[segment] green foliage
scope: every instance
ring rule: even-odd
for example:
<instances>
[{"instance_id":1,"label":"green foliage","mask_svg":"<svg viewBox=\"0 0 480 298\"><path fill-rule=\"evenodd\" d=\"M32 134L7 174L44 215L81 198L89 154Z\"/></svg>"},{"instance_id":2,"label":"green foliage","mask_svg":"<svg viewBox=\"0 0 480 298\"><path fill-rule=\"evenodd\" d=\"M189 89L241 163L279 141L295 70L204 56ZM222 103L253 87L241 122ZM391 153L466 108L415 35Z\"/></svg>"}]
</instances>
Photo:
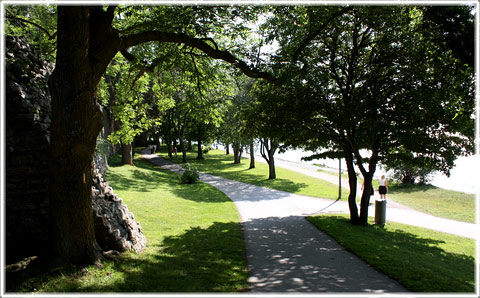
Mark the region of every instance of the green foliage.
<instances>
[{"instance_id":1,"label":"green foliage","mask_svg":"<svg viewBox=\"0 0 480 298\"><path fill-rule=\"evenodd\" d=\"M276 120L271 128L284 133L283 143L315 150L319 148L347 147L358 153L363 149L372 150L378 146L380 159L387 159L389 155L397 154L397 147L413 153L418 161L432 169L448 173L456 156L473 153L473 136L474 84L472 68L459 62L442 42L436 42L422 26L424 21L421 8L409 6L347 7L340 15L341 7L309 7L293 6L275 8L279 14L273 14L263 26L269 33L269 38L277 40L280 46L273 68L281 83L278 87L261 86L263 104L266 108L275 111ZM357 159L359 163L363 158L359 153ZM313 28L324 28L317 32Z\"/></svg>"},{"instance_id":2,"label":"green foliage","mask_svg":"<svg viewBox=\"0 0 480 298\"><path fill-rule=\"evenodd\" d=\"M421 25L422 30L425 35L437 43L444 43L454 56L458 58L462 63L467 64L474 69L474 44L475 40L474 35L475 25L474 14L471 12L475 9L468 5L456 5L454 6L426 6L422 8L423 21Z\"/></svg>"},{"instance_id":3,"label":"green foliage","mask_svg":"<svg viewBox=\"0 0 480 298\"><path fill-rule=\"evenodd\" d=\"M255 169L248 169L248 163L233 164L231 157L221 150L211 150L205 155L203 160L197 160L194 156L195 153L188 152L190 163L196 167L199 171L213 175L250 184L256 185L288 192L322 198L335 199L338 197L338 186L332 183L302 174L294 171L281 168L276 169L277 179L267 179L269 171L267 164L263 163L257 163ZM163 146L158 151L163 157L167 158L167 154ZM173 162L180 164L182 161L180 157L173 158ZM344 188L342 192L348 192Z\"/></svg>"},{"instance_id":4,"label":"green foliage","mask_svg":"<svg viewBox=\"0 0 480 298\"><path fill-rule=\"evenodd\" d=\"M113 115L118 124L115 132L109 136L109 140L115 144L121 143L128 144L132 142L136 136L155 125L159 125L161 118L161 113L172 107L174 103L172 98L159 91L159 84L154 74L141 71L132 64L125 60L123 56L118 54L110 64L98 87L97 95L102 103L108 107Z\"/></svg>"},{"instance_id":5,"label":"green foliage","mask_svg":"<svg viewBox=\"0 0 480 298\"><path fill-rule=\"evenodd\" d=\"M96 152L103 156L108 156L110 152L109 151L109 144L107 140L105 140L100 133L98 137L97 135L96 146Z\"/></svg>"},{"instance_id":6,"label":"green foliage","mask_svg":"<svg viewBox=\"0 0 480 298\"><path fill-rule=\"evenodd\" d=\"M390 166L386 166L387 170L393 171L392 178L397 181L401 181L404 184L415 184L413 183L425 184L429 181L432 170L430 170L418 167L409 167L401 165L396 167Z\"/></svg>"},{"instance_id":7,"label":"green foliage","mask_svg":"<svg viewBox=\"0 0 480 298\"><path fill-rule=\"evenodd\" d=\"M54 62L56 55L56 36L57 14L57 5L41 5L5 4L5 34L16 36L26 37L30 45L40 54L42 58L50 62Z\"/></svg>"},{"instance_id":8,"label":"green foliage","mask_svg":"<svg viewBox=\"0 0 480 298\"><path fill-rule=\"evenodd\" d=\"M433 171L439 169L435 165L431 163L426 159L421 156L416 156L411 152L407 151L401 147L394 149L392 154L387 155L383 162L386 164L386 169L393 172L393 180L400 181L404 184L411 184L416 183L425 184L428 182Z\"/></svg>"},{"instance_id":9,"label":"green foliage","mask_svg":"<svg viewBox=\"0 0 480 298\"><path fill-rule=\"evenodd\" d=\"M219 128L219 139L225 144L235 144L239 148L249 144L252 139L258 137L258 133L257 126L252 124L256 120L252 119L255 118L252 111L255 107L255 101L250 92L255 81L246 77L234 76L236 85L234 90L234 94L228 100L224 107L223 113L224 121Z\"/></svg>"},{"instance_id":10,"label":"green foliage","mask_svg":"<svg viewBox=\"0 0 480 298\"><path fill-rule=\"evenodd\" d=\"M214 138L214 130L224 121L223 110L225 105L224 100L231 94L232 84L230 76L225 66L209 59L192 50L191 52L179 54L168 63L159 65L157 71L159 91L172 99L174 104L163 113L162 124L156 129L161 130L166 140L172 138L195 140L202 142L211 142Z\"/></svg>"},{"instance_id":11,"label":"green foliage","mask_svg":"<svg viewBox=\"0 0 480 298\"><path fill-rule=\"evenodd\" d=\"M399 282L411 292L441 292L448 293L475 292L475 241L470 239L413 226L388 222L384 228L377 226L356 226L349 223L346 215L325 215L307 218L309 221L328 234L348 250L356 254L377 270L381 271Z\"/></svg>"},{"instance_id":12,"label":"green foliage","mask_svg":"<svg viewBox=\"0 0 480 298\"><path fill-rule=\"evenodd\" d=\"M185 164L181 166L184 170L180 177L179 178L180 183L183 184L192 184L197 182L199 178L199 174L197 168L188 163Z\"/></svg>"}]
</instances>

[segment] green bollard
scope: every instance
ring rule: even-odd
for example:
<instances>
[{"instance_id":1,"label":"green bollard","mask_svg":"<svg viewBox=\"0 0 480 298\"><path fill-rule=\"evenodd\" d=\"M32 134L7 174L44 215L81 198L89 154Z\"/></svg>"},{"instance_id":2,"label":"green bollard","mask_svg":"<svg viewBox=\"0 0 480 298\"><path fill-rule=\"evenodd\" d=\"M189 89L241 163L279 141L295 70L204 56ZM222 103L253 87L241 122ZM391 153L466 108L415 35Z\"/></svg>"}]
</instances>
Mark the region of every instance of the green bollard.
<instances>
[{"instance_id":1,"label":"green bollard","mask_svg":"<svg viewBox=\"0 0 480 298\"><path fill-rule=\"evenodd\" d=\"M385 200L376 200L375 203L375 224L384 226L386 222L386 209L387 201Z\"/></svg>"}]
</instances>

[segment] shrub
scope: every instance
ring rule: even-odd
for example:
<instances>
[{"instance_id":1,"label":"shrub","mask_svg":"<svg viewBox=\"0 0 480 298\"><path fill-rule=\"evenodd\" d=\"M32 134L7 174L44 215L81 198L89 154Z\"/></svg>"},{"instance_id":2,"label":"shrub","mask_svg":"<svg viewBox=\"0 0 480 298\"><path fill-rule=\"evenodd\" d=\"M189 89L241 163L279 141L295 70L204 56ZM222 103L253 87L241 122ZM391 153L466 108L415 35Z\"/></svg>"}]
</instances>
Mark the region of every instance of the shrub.
<instances>
[{"instance_id":1,"label":"shrub","mask_svg":"<svg viewBox=\"0 0 480 298\"><path fill-rule=\"evenodd\" d=\"M196 182L199 178L198 170L194 167L188 163L187 163L181 167L185 168L183 174L179 177L180 183L185 184L192 184Z\"/></svg>"},{"instance_id":2,"label":"shrub","mask_svg":"<svg viewBox=\"0 0 480 298\"><path fill-rule=\"evenodd\" d=\"M408 167L399 165L395 167L391 167L387 166L387 170L393 171L393 175L392 178L397 181L401 181L403 185L404 184L413 184L417 183L422 185L428 183L431 179L433 170L418 168L420 167Z\"/></svg>"}]
</instances>

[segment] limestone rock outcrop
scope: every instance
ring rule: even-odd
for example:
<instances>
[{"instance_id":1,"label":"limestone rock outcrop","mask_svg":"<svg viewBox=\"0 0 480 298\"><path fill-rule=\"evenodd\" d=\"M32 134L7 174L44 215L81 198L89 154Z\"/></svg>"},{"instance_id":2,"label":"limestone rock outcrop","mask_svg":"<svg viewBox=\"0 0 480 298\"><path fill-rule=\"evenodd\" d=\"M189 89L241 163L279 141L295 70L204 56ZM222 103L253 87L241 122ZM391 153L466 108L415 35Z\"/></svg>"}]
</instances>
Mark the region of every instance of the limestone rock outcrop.
<instances>
[{"instance_id":1,"label":"limestone rock outcrop","mask_svg":"<svg viewBox=\"0 0 480 298\"><path fill-rule=\"evenodd\" d=\"M140 252L146 247L146 238L143 233L139 222L135 221L133 213L129 212L127 206L122 204L122 199L115 194L112 189L104 179L99 169L94 169L94 176L92 185L93 207L95 230L97 241L103 250L131 251Z\"/></svg>"},{"instance_id":2,"label":"limestone rock outcrop","mask_svg":"<svg viewBox=\"0 0 480 298\"><path fill-rule=\"evenodd\" d=\"M5 35L6 48L5 59L6 64L5 145L6 158L5 171L5 188L6 262L8 264L33 255L47 254L49 245L49 173L48 169L50 141L51 103L47 82L54 66L40 58L24 38ZM145 246L146 240L139 225L135 220L133 215L103 179L106 168L105 159L96 155L96 166L93 184L93 205L97 239L102 249L123 251L130 250L141 251Z\"/></svg>"}]
</instances>

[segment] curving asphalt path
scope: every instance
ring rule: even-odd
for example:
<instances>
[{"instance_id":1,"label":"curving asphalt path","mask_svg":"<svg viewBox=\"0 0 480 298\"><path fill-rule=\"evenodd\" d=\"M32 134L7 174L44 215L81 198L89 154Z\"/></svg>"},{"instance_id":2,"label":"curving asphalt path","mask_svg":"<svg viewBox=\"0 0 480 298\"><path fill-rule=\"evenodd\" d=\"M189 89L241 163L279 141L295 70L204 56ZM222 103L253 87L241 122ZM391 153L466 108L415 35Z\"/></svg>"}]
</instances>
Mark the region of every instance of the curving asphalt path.
<instances>
[{"instance_id":1,"label":"curving asphalt path","mask_svg":"<svg viewBox=\"0 0 480 298\"><path fill-rule=\"evenodd\" d=\"M240 214L245 236L250 287L252 292L336 292L374 293L407 292L400 284L375 270L356 256L342 248L334 239L321 232L306 220L304 216L315 212L329 205L333 201L324 199L302 196L234 181L223 178L201 173L200 179L225 193L235 204ZM143 152L142 157L160 167L174 172L181 173L182 169L179 165L173 164L160 157ZM335 209L342 209L340 205L335 205Z\"/></svg>"},{"instance_id":2,"label":"curving asphalt path","mask_svg":"<svg viewBox=\"0 0 480 298\"><path fill-rule=\"evenodd\" d=\"M425 213L417 211L409 207L400 204L388 198L387 205L387 211L386 216L388 221L402 223L421 227L437 231L456 235L473 239L480 239L480 228L479 224L475 224L457 221L438 217ZM325 180L338 185L338 178L324 173L318 172L316 166L301 164L279 159L275 161L277 166L299 172L306 175ZM348 204L345 202L338 202L327 208L327 212L348 213ZM374 204L369 207L369 214L373 216L375 213ZM342 185L348 189L348 179L342 179ZM378 192L375 192L375 195L371 197L371 202L379 198ZM360 194L361 185L357 186L358 197ZM264 160L258 159L262 162Z\"/></svg>"}]
</instances>

